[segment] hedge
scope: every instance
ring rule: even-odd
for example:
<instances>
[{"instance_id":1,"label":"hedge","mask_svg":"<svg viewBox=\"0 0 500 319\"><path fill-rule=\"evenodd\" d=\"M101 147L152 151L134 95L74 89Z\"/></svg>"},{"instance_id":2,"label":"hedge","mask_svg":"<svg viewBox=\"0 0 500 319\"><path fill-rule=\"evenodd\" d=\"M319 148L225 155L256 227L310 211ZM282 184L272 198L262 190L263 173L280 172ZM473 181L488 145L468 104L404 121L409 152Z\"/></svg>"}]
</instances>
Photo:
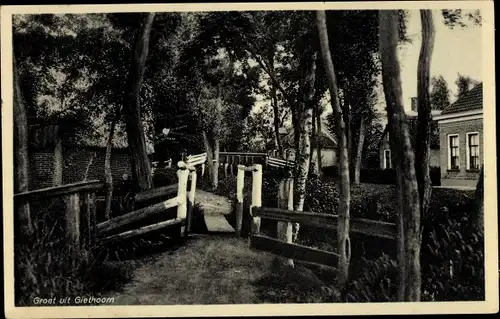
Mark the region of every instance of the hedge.
<instances>
[{"instance_id":1,"label":"hedge","mask_svg":"<svg viewBox=\"0 0 500 319\"><path fill-rule=\"evenodd\" d=\"M362 168L360 172L360 183L385 184L396 184L396 169L366 168ZM430 167L430 175L431 181L433 186L441 186L441 176L440 167ZM339 178L339 171L337 166L331 166L323 168L323 173L325 177L335 178Z\"/></svg>"}]
</instances>

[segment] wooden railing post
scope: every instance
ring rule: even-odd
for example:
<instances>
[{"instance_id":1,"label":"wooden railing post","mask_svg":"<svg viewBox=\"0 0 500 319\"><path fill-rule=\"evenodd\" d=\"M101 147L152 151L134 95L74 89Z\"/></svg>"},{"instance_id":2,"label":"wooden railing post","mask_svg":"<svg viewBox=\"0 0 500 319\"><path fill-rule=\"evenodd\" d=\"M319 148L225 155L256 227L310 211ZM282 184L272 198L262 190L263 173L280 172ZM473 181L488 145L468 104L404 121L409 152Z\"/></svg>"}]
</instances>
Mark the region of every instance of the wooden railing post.
<instances>
[{"instance_id":1,"label":"wooden railing post","mask_svg":"<svg viewBox=\"0 0 500 319\"><path fill-rule=\"evenodd\" d=\"M66 206L65 213L65 239L69 249L69 253L74 260L80 253L80 197L79 193L73 193L65 196L65 202Z\"/></svg>"},{"instance_id":2,"label":"wooden railing post","mask_svg":"<svg viewBox=\"0 0 500 319\"><path fill-rule=\"evenodd\" d=\"M231 158L229 166L229 174L230 176L234 176L234 166L235 162L234 158L235 158L233 154L231 157Z\"/></svg>"},{"instance_id":3,"label":"wooden railing post","mask_svg":"<svg viewBox=\"0 0 500 319\"><path fill-rule=\"evenodd\" d=\"M92 192L86 192L82 194L82 202L83 211L81 215L80 236L80 243L84 254L84 258L88 264L91 257L90 252L96 243L96 212L95 197L95 193L91 191Z\"/></svg>"},{"instance_id":4,"label":"wooden railing post","mask_svg":"<svg viewBox=\"0 0 500 319\"><path fill-rule=\"evenodd\" d=\"M197 175L196 168L195 168L190 172L191 180L191 184L189 196L189 204L190 204L187 217L187 226L186 235L191 232L192 223L194 207L195 203L195 196L197 180Z\"/></svg>"},{"instance_id":5,"label":"wooden railing post","mask_svg":"<svg viewBox=\"0 0 500 319\"><path fill-rule=\"evenodd\" d=\"M236 233L239 238L241 235L243 216L243 208L244 194L243 196L244 187L245 171L239 167L241 166L239 165L238 164L237 177L237 183L236 194L237 198L236 209Z\"/></svg>"},{"instance_id":6,"label":"wooden railing post","mask_svg":"<svg viewBox=\"0 0 500 319\"><path fill-rule=\"evenodd\" d=\"M253 213L253 208L260 208L261 206L262 178L262 166L263 165L259 164L254 165L255 169L253 172L252 189L252 202L250 211L252 216L252 225L251 229L252 231L252 235L258 235L260 232L260 217L255 216Z\"/></svg>"},{"instance_id":7,"label":"wooden railing post","mask_svg":"<svg viewBox=\"0 0 500 319\"><path fill-rule=\"evenodd\" d=\"M187 215L187 186L189 174L189 171L186 164L182 160L178 164L179 169L177 171L178 182L178 186L177 199L179 203L177 209L177 218L186 219ZM184 225L181 229L181 235L186 231L186 227Z\"/></svg>"}]
</instances>

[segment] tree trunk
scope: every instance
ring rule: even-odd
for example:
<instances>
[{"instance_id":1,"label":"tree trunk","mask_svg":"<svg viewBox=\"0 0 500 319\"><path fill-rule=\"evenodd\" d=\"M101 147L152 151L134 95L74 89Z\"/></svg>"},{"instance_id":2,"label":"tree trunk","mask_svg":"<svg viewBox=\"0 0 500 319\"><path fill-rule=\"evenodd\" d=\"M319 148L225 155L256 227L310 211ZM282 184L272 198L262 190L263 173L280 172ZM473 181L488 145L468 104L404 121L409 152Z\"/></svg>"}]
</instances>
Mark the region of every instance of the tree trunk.
<instances>
[{"instance_id":1,"label":"tree trunk","mask_svg":"<svg viewBox=\"0 0 500 319\"><path fill-rule=\"evenodd\" d=\"M97 155L94 153L92 153L90 157L82 180L85 181L89 178L88 177L90 171L90 167L92 166L94 158Z\"/></svg>"},{"instance_id":2,"label":"tree trunk","mask_svg":"<svg viewBox=\"0 0 500 319\"><path fill-rule=\"evenodd\" d=\"M106 191L105 206L105 216L106 220L111 219L111 206L113 191L113 179L111 167L111 156L113 143L112 143L114 135L116 123L117 123L119 115L118 110L116 115L113 119L110 125L110 130L107 142L106 149L104 166L105 176L105 187Z\"/></svg>"},{"instance_id":3,"label":"tree trunk","mask_svg":"<svg viewBox=\"0 0 500 319\"><path fill-rule=\"evenodd\" d=\"M317 125L316 124L316 129L318 133L317 144L317 158L316 158L318 170L318 176L322 176L322 148L320 136L322 132L321 114L319 111L319 106L317 106L318 108L316 115Z\"/></svg>"},{"instance_id":4,"label":"tree trunk","mask_svg":"<svg viewBox=\"0 0 500 319\"><path fill-rule=\"evenodd\" d=\"M215 161L213 169L213 174L212 185L213 189L216 189L218 186L219 165L219 164L220 142L218 138L214 138L214 157Z\"/></svg>"},{"instance_id":5,"label":"tree trunk","mask_svg":"<svg viewBox=\"0 0 500 319\"><path fill-rule=\"evenodd\" d=\"M304 60L304 65L306 72L304 81L303 96L302 94L300 109L304 110L301 117L300 126L300 142L296 157L297 166L296 185L295 192L298 197L295 206L295 210L299 211L303 211L306 194L306 186L310 163L311 141L311 134L313 118L313 109L311 103L311 101L314 95L314 89L316 66L316 60L317 52L307 53L304 54L309 54L311 55ZM295 242L298 236L300 225L297 223L293 223L293 241Z\"/></svg>"},{"instance_id":6,"label":"tree trunk","mask_svg":"<svg viewBox=\"0 0 500 319\"><path fill-rule=\"evenodd\" d=\"M29 191L29 164L28 141L28 126L25 106L19 84L18 73L16 61L14 55L13 60L14 90L13 108L14 118L14 143L15 175L15 181L14 185L15 193L25 192ZM17 206L18 219L17 219L20 231L20 236L30 236L33 232L33 228L30 213L30 208L29 203L24 203Z\"/></svg>"},{"instance_id":7,"label":"tree trunk","mask_svg":"<svg viewBox=\"0 0 500 319\"><path fill-rule=\"evenodd\" d=\"M317 152L317 143L318 135L315 118L316 120L316 107L315 105L312 109L312 124L311 137L312 135L311 142L311 150L309 159L310 165L314 166L313 167L313 171L312 169L313 174L317 176L317 168L316 161L314 158L314 154L316 150Z\"/></svg>"},{"instance_id":8,"label":"tree trunk","mask_svg":"<svg viewBox=\"0 0 500 319\"><path fill-rule=\"evenodd\" d=\"M360 124L359 133L356 151L356 155L354 161L354 185L359 185L360 183L360 174L362 158L365 136L365 120L363 116L361 116Z\"/></svg>"},{"instance_id":9,"label":"tree trunk","mask_svg":"<svg viewBox=\"0 0 500 319\"><path fill-rule=\"evenodd\" d=\"M398 297L399 301L419 301L421 285L420 256L420 204L415 169L415 159L410 139L402 97L400 66L397 54L398 36L398 12L394 10L380 10L379 15L379 37L380 53L382 64L382 78L387 107L391 147L398 184L398 197L399 213L397 217L399 278Z\"/></svg>"},{"instance_id":10,"label":"tree trunk","mask_svg":"<svg viewBox=\"0 0 500 319\"><path fill-rule=\"evenodd\" d=\"M276 94L276 89L274 85L272 85L271 90L272 106L273 108L274 126L276 142L279 154L279 157L282 158L284 154L283 149L283 147L281 137L279 130L281 125L280 121L278 100Z\"/></svg>"},{"instance_id":11,"label":"tree trunk","mask_svg":"<svg viewBox=\"0 0 500 319\"><path fill-rule=\"evenodd\" d=\"M62 185L63 179L63 174L64 160L63 149L62 140L58 132L55 146L54 151L53 174L53 179L52 186L56 187ZM61 129L58 126L57 130Z\"/></svg>"},{"instance_id":12,"label":"tree trunk","mask_svg":"<svg viewBox=\"0 0 500 319\"><path fill-rule=\"evenodd\" d=\"M346 129L340 105L335 73L329 45L326 21L326 15L325 11L317 11L317 25L324 67L327 77L334 117L338 140L340 176L340 186L337 237L339 258L338 263L338 276L337 280L339 289L345 294L346 286L347 283L350 255L349 222L350 214L349 210L350 202L349 162L348 155L346 133Z\"/></svg>"},{"instance_id":13,"label":"tree trunk","mask_svg":"<svg viewBox=\"0 0 500 319\"><path fill-rule=\"evenodd\" d=\"M481 168L480 176L476 187L475 196L475 214L476 218L474 219L475 223L474 228L481 233L484 233L484 164Z\"/></svg>"},{"instance_id":14,"label":"tree trunk","mask_svg":"<svg viewBox=\"0 0 500 319\"><path fill-rule=\"evenodd\" d=\"M435 32L431 10L420 10L422 29L422 42L418 65L417 93L418 107L418 125L415 149L416 176L417 178L420 203L420 210L421 218L425 218L429 207L432 189L432 185L430 177L430 146L431 124L432 118L429 88L430 78L430 66L434 44Z\"/></svg>"},{"instance_id":15,"label":"tree trunk","mask_svg":"<svg viewBox=\"0 0 500 319\"><path fill-rule=\"evenodd\" d=\"M207 166L208 178L210 182L211 184L213 180L214 165L213 158L213 150L212 145L208 136L208 133L205 131L203 131L203 138L205 147L205 151L207 154Z\"/></svg>"},{"instance_id":16,"label":"tree trunk","mask_svg":"<svg viewBox=\"0 0 500 319\"><path fill-rule=\"evenodd\" d=\"M132 170L132 177L136 186L136 191L146 190L152 187L151 165L148 157L144 131L141 119L140 90L142 85L146 61L148 53L151 29L155 13L148 13L143 15L143 20L140 28L137 32L135 38L135 44L131 66L132 68L129 75L127 86L129 92L125 98L123 111L126 127Z\"/></svg>"}]
</instances>

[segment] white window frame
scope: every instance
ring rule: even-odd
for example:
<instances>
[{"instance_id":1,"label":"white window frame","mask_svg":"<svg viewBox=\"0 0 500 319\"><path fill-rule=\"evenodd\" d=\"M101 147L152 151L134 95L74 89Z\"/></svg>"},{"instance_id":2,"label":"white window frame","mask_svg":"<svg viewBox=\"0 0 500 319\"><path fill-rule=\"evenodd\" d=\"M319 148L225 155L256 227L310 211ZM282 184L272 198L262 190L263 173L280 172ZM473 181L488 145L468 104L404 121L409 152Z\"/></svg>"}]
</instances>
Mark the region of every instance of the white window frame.
<instances>
[{"instance_id":1,"label":"white window frame","mask_svg":"<svg viewBox=\"0 0 500 319\"><path fill-rule=\"evenodd\" d=\"M450 170L452 169L451 164L451 152L450 137L457 137L458 151L458 169L460 169L460 141L459 134L448 134L447 137L447 141L446 146L447 144L447 150L448 170Z\"/></svg>"},{"instance_id":2,"label":"white window frame","mask_svg":"<svg viewBox=\"0 0 500 319\"><path fill-rule=\"evenodd\" d=\"M389 149L385 149L383 153L384 163L384 169L392 168L392 164L390 168L389 166L388 168L387 162L387 158L386 154L388 151L389 155L389 159L391 159L391 150ZM389 163L391 164L393 163Z\"/></svg>"},{"instance_id":3,"label":"white window frame","mask_svg":"<svg viewBox=\"0 0 500 319\"><path fill-rule=\"evenodd\" d=\"M478 161L479 163L481 158L480 147L480 133L478 132L467 132L466 135L466 157L467 155L466 162L466 169L469 170L471 169L470 164L470 147L469 136L472 135L477 135L478 137Z\"/></svg>"}]
</instances>

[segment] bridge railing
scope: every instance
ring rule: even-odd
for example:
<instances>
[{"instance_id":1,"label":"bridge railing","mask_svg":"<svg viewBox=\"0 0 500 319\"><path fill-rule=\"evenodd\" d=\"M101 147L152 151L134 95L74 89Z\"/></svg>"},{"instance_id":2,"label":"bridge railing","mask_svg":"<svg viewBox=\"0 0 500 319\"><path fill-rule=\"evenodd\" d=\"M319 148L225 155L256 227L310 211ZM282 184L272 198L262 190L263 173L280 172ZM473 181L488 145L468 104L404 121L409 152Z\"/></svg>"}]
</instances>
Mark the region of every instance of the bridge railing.
<instances>
[{"instance_id":1,"label":"bridge railing","mask_svg":"<svg viewBox=\"0 0 500 319\"><path fill-rule=\"evenodd\" d=\"M205 163L206 159L206 153L186 157L186 162L182 161L178 162L178 169L177 171L178 183L141 192L134 196L134 200L135 204L148 203L170 196L175 196L168 199L133 211L128 213L108 220L98 224L97 228L99 235L104 241L108 241L116 239L123 239L143 234L162 229L178 227L180 233L186 237L191 230L192 218L192 212L194 207L197 178L196 166ZM175 218L168 218L166 215L166 220L144 226L131 229L130 225L137 223L166 212L175 207L178 209ZM191 182L189 196L187 189L189 179Z\"/></svg>"}]
</instances>

